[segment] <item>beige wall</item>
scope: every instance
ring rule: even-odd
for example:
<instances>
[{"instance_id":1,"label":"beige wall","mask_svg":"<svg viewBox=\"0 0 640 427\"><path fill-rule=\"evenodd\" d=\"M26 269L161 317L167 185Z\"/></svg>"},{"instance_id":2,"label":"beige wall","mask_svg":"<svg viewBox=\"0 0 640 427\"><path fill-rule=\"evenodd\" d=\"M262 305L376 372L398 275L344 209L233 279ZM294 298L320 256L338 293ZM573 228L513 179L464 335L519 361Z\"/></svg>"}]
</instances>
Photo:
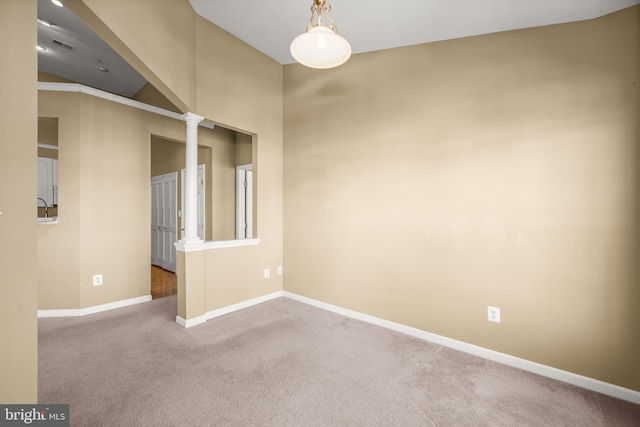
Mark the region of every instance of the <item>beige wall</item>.
<instances>
[{"instance_id":1,"label":"beige wall","mask_svg":"<svg viewBox=\"0 0 640 427\"><path fill-rule=\"evenodd\" d=\"M37 140L37 55L34 48L36 44L36 2L17 0L5 0L0 3L0 36L12 42L5 51L0 70L0 127L2 134L0 145L0 233L2 240L0 247L0 269L2 273L0 289L0 340L2 347L0 354L0 403L37 403L37 260L36 256L37 242L35 211L37 192L36 144Z\"/></svg>"},{"instance_id":2,"label":"beige wall","mask_svg":"<svg viewBox=\"0 0 640 427\"><path fill-rule=\"evenodd\" d=\"M252 159L254 159L255 225L261 239L259 247L248 258L239 250L215 250L207 253L208 262L219 263L225 262L219 255L238 257L250 275L250 282L244 284L242 295L256 297L282 289L282 276L273 275L269 280L263 279L263 268L270 268L274 271L282 260L282 66L195 14L187 0L165 0L159 3L151 0L103 2L96 0L67 0L69 8L106 41L171 102L183 111L191 111L227 128L252 135ZM231 262L205 277L202 262L182 264L184 276L203 278L208 300L214 302L203 309L209 311L219 307L225 296L220 290L220 281L233 281L235 274ZM139 16L146 15L150 9L152 14L146 18L144 27L139 25ZM197 295L190 300L205 300L204 295Z\"/></svg>"},{"instance_id":3,"label":"beige wall","mask_svg":"<svg viewBox=\"0 0 640 427\"><path fill-rule=\"evenodd\" d=\"M58 76L52 74L39 71L37 72L38 76L37 81L40 82L44 82L65 83L77 83L77 82Z\"/></svg>"},{"instance_id":4,"label":"beige wall","mask_svg":"<svg viewBox=\"0 0 640 427\"><path fill-rule=\"evenodd\" d=\"M137 101L150 105L156 106L163 109L179 113L181 113L180 109L179 109L161 93L150 83L147 83L131 98Z\"/></svg>"},{"instance_id":5,"label":"beige wall","mask_svg":"<svg viewBox=\"0 0 640 427\"><path fill-rule=\"evenodd\" d=\"M236 150L235 157L236 165L244 165L252 163L252 136L238 132L236 135Z\"/></svg>"},{"instance_id":6,"label":"beige wall","mask_svg":"<svg viewBox=\"0 0 640 427\"><path fill-rule=\"evenodd\" d=\"M204 172L209 178L205 199L212 212L212 219L206 226L212 231L210 240L229 240L235 238L235 219L234 215L235 197L235 132L216 125L214 130L199 133L199 141L208 139L211 150L209 154L211 158L210 167ZM203 138L205 132L207 137Z\"/></svg>"},{"instance_id":7,"label":"beige wall","mask_svg":"<svg viewBox=\"0 0 640 427\"><path fill-rule=\"evenodd\" d=\"M57 118L43 117L38 117L38 143L41 144L54 145L55 147L58 143L58 122ZM41 150L52 151L48 149L43 149Z\"/></svg>"},{"instance_id":8,"label":"beige wall","mask_svg":"<svg viewBox=\"0 0 640 427\"><path fill-rule=\"evenodd\" d=\"M151 134L160 135L174 139L184 136L184 123L86 95L75 93L41 92L39 94L39 112L42 116L59 118L59 196L60 205L58 225L38 225L39 283L39 309L78 309L143 296L150 295L150 218ZM93 274L103 274L104 286L92 287Z\"/></svg>"},{"instance_id":9,"label":"beige wall","mask_svg":"<svg viewBox=\"0 0 640 427\"><path fill-rule=\"evenodd\" d=\"M178 172L185 167L185 145L184 141L173 141L162 138L155 135L151 135L151 175L152 177L174 172ZM200 149L198 155L198 163L200 163Z\"/></svg>"},{"instance_id":10,"label":"beige wall","mask_svg":"<svg viewBox=\"0 0 640 427\"><path fill-rule=\"evenodd\" d=\"M195 259L192 263L196 269L205 269L203 277L205 295L200 295L207 304L202 308L205 312L281 290L283 277L275 274L277 266L282 264L282 66L202 18L196 17L196 55L197 113L229 129L240 131L250 136L240 138L251 138L254 169L255 215L254 225L261 243L257 247L208 250L204 259ZM264 268L271 268L271 279L263 279ZM224 215L230 218L236 213L230 211ZM236 179L230 178L231 184Z\"/></svg>"},{"instance_id":11,"label":"beige wall","mask_svg":"<svg viewBox=\"0 0 640 427\"><path fill-rule=\"evenodd\" d=\"M59 223L55 225L38 225L38 309L76 309L81 308L80 296L81 278L80 274L81 268L79 237L81 232L80 221L81 212L80 199L80 166L82 162L80 127L80 95L71 93L38 92L38 114L43 117L54 117L58 119L58 178L59 190L58 197L59 207L58 211ZM91 281L86 278L84 286L90 285Z\"/></svg>"},{"instance_id":12,"label":"beige wall","mask_svg":"<svg viewBox=\"0 0 640 427\"><path fill-rule=\"evenodd\" d=\"M317 72L298 65L285 66L284 162L286 290L315 299L640 391L640 318L638 205L640 81L640 6L596 20L470 38L357 55L338 69ZM487 322L488 305L501 307L502 324Z\"/></svg>"}]
</instances>

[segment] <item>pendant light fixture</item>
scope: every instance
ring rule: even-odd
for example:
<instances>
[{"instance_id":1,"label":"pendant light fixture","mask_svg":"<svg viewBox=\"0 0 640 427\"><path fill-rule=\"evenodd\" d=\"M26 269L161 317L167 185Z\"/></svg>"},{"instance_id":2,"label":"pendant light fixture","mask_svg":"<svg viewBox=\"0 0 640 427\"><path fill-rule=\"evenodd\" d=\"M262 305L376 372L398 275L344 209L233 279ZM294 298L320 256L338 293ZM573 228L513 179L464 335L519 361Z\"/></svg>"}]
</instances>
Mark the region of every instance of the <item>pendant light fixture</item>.
<instances>
[{"instance_id":1,"label":"pendant light fixture","mask_svg":"<svg viewBox=\"0 0 640 427\"><path fill-rule=\"evenodd\" d=\"M296 37L292 42L290 47L290 51L294 59L301 64L311 68L324 69L336 67L347 61L351 55L351 47L347 41L338 34L337 27L334 21L330 18L328 14L331 10L331 6L324 0L314 0L311 9L311 17L304 33Z\"/></svg>"}]
</instances>

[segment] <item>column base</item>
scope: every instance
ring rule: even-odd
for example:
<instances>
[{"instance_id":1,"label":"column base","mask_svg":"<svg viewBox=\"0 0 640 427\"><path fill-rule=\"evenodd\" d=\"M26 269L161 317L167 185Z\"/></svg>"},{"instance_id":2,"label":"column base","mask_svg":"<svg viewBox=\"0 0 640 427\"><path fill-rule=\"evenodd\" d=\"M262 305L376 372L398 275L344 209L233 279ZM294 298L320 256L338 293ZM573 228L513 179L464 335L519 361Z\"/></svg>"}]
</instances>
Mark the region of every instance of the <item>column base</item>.
<instances>
[{"instance_id":1,"label":"column base","mask_svg":"<svg viewBox=\"0 0 640 427\"><path fill-rule=\"evenodd\" d=\"M177 250L185 252L204 249L205 241L196 236L197 237L186 237L180 240L174 244Z\"/></svg>"}]
</instances>

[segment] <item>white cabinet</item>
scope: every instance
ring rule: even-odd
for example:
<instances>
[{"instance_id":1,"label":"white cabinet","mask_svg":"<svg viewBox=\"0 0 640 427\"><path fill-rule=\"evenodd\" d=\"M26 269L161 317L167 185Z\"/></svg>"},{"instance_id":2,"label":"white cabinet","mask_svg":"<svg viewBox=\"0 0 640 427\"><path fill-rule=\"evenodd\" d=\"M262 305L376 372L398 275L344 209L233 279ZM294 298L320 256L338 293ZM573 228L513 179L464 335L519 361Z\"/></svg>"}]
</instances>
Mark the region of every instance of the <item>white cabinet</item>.
<instances>
[{"instance_id":1,"label":"white cabinet","mask_svg":"<svg viewBox=\"0 0 640 427\"><path fill-rule=\"evenodd\" d=\"M38 157L38 198L44 199L49 207L58 205L58 160L49 158ZM44 203L38 199L38 206L44 207Z\"/></svg>"}]
</instances>

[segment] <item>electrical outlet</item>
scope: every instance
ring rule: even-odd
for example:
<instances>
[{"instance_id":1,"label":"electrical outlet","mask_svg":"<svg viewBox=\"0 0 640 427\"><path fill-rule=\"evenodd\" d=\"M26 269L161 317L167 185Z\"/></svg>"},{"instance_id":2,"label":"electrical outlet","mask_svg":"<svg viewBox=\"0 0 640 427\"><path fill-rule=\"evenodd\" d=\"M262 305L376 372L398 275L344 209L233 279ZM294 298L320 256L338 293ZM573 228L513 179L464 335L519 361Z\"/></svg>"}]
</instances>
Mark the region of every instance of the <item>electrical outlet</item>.
<instances>
[{"instance_id":1,"label":"electrical outlet","mask_svg":"<svg viewBox=\"0 0 640 427\"><path fill-rule=\"evenodd\" d=\"M93 286L99 286L103 285L103 275L101 274L97 274L99 275L93 275Z\"/></svg>"},{"instance_id":2,"label":"electrical outlet","mask_svg":"<svg viewBox=\"0 0 640 427\"><path fill-rule=\"evenodd\" d=\"M267 268L265 269L264 270L264 278L266 279L270 278L270 270L271 269Z\"/></svg>"},{"instance_id":3,"label":"electrical outlet","mask_svg":"<svg viewBox=\"0 0 640 427\"><path fill-rule=\"evenodd\" d=\"M492 322L499 323L501 322L500 315L500 308L496 307L488 306L488 321Z\"/></svg>"},{"instance_id":4,"label":"electrical outlet","mask_svg":"<svg viewBox=\"0 0 640 427\"><path fill-rule=\"evenodd\" d=\"M277 273L278 275L282 275L283 273L283 268L281 265L277 267Z\"/></svg>"}]
</instances>

